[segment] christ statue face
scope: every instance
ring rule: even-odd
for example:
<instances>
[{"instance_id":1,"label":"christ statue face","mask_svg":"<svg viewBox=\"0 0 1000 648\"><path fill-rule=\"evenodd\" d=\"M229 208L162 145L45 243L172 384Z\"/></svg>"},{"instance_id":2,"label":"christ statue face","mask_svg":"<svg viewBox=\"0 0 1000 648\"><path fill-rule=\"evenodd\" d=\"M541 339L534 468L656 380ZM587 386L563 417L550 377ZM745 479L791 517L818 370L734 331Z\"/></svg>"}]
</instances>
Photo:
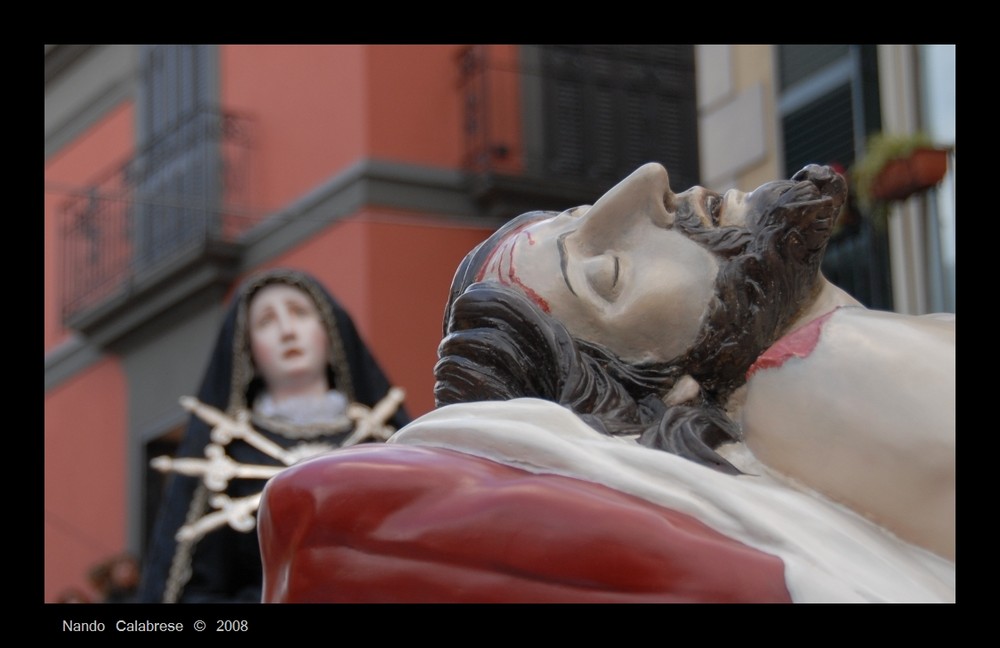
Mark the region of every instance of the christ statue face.
<instances>
[{"instance_id":1,"label":"christ statue face","mask_svg":"<svg viewBox=\"0 0 1000 648\"><path fill-rule=\"evenodd\" d=\"M670 188L668 172L661 164L651 163L641 167L603 195L594 205L577 207L518 229L498 244L480 272L479 279L518 286L544 310L563 322L575 337L601 343L626 361L665 361L680 355L694 342L704 322L713 293L720 262L714 253L674 225L679 212L698 217L703 228L743 227L748 211L747 194L732 190L722 195L697 186L675 195Z\"/></svg>"}]
</instances>

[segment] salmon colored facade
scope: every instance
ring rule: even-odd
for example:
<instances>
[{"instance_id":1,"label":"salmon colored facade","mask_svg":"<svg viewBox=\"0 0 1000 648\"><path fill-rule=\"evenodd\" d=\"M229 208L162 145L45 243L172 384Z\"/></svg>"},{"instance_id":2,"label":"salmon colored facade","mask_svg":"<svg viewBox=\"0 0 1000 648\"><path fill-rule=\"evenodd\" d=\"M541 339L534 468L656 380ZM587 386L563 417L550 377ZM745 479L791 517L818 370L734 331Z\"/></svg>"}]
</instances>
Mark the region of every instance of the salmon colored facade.
<instances>
[{"instance_id":1,"label":"salmon colored facade","mask_svg":"<svg viewBox=\"0 0 1000 648\"><path fill-rule=\"evenodd\" d=\"M462 162L461 97L456 83L459 46L233 46L215 46L214 88L220 109L246 117L253 128L250 200L256 222L279 232L246 244L255 259L243 262L203 316L218 323L225 301L244 276L263 267L294 267L318 276L347 309L392 381L407 391L407 408L413 417L433 409L433 371L448 286L460 259L498 224L469 214L428 210L426 200L409 208L405 199L365 199L317 216L324 223L312 226L309 215L301 219L313 232L282 236L282 221L295 219L295 203L308 201L355 166L375 162L409 170L456 173ZM155 352L158 334L166 341L185 334L156 318L123 334L125 342L100 343L68 326L63 315L65 218L60 211L71 197L86 191L107 170L138 154L141 115L136 106L141 81L137 46L115 53L126 58L132 89L47 155L45 203L45 341L47 376L45 404L45 601L51 602L70 587L89 591L88 569L108 556L126 551L142 556L144 538L140 527L147 522L143 492L143 447L156 433L135 424L149 417L137 409L150 398L130 394L131 388L154 379L158 371L187 375L180 393L169 395L164 430L178 430L183 417L176 398L196 390L211 341L204 335L191 341L191 352L174 366L140 366L139 356ZM88 357L72 363L62 357Z\"/></svg>"},{"instance_id":2,"label":"salmon colored facade","mask_svg":"<svg viewBox=\"0 0 1000 648\"><path fill-rule=\"evenodd\" d=\"M127 540L126 498L127 486L124 468L126 464L127 432L125 417L127 393L121 369L115 358L106 358L46 394L45 403L45 530L44 539L46 551L45 570L46 598L69 585L83 586L80 580L87 568L108 557L110 549L125 549ZM65 579L67 573L76 575L77 579Z\"/></svg>"},{"instance_id":3,"label":"salmon colored facade","mask_svg":"<svg viewBox=\"0 0 1000 648\"><path fill-rule=\"evenodd\" d=\"M125 471L127 438L126 416L127 390L117 358L109 354L45 394L44 455L45 484L44 589L46 602L70 586L86 590L88 584L83 580L88 568L127 546L125 494L127 488ZM44 335L46 356L73 335L60 318L59 289L60 265L58 224L55 214L61 196L47 187L79 187L92 178L94 159L116 161L124 158L132 151L132 104L126 100L70 145L46 162L45 224Z\"/></svg>"}]
</instances>

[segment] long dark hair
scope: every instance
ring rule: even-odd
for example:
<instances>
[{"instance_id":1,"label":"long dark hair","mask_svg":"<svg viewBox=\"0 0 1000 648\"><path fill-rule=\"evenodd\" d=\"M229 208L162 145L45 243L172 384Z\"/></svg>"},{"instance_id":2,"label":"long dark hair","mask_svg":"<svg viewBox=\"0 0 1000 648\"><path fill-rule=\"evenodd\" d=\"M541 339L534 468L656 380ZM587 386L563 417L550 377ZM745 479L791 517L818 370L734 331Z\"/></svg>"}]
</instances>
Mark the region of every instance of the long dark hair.
<instances>
[{"instance_id":1,"label":"long dark hair","mask_svg":"<svg viewBox=\"0 0 1000 648\"><path fill-rule=\"evenodd\" d=\"M467 255L457 270L445 312L444 334L435 371L437 404L536 396L569 407L594 428L610 435L635 434L640 442L728 472L739 472L714 450L723 444L740 438L739 428L725 413L726 399L744 382L747 369L784 332L819 286L819 264L842 201L843 179L824 167L808 167L789 180L770 183L756 190L748 201L749 211L745 227L706 227L696 213L679 209L673 226L714 253L720 261L714 296L697 340L687 352L667 362L627 363L598 343L574 338L561 322L543 312L518 289L494 283L477 283L479 273L494 248L512 232L538 220L554 216L554 212L530 212L511 221ZM691 402L667 407L661 398L686 374L700 385L700 395Z\"/></svg>"}]
</instances>

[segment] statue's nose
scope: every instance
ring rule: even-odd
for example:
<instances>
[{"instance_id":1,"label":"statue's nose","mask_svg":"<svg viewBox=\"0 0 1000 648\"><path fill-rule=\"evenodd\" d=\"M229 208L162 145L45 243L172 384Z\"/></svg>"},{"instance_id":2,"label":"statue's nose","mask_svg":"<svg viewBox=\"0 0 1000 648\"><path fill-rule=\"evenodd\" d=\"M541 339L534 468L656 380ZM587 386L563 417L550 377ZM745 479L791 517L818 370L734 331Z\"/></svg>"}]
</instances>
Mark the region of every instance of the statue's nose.
<instances>
[{"instance_id":1,"label":"statue's nose","mask_svg":"<svg viewBox=\"0 0 1000 648\"><path fill-rule=\"evenodd\" d=\"M584 216L584 222L580 228L580 237L596 241L609 241L614 236L630 227L639 219L648 219L658 226L666 227L672 224L674 211L667 209L673 197L669 184L669 177L666 169L659 163L648 163L638 169L609 190L592 206Z\"/></svg>"}]
</instances>

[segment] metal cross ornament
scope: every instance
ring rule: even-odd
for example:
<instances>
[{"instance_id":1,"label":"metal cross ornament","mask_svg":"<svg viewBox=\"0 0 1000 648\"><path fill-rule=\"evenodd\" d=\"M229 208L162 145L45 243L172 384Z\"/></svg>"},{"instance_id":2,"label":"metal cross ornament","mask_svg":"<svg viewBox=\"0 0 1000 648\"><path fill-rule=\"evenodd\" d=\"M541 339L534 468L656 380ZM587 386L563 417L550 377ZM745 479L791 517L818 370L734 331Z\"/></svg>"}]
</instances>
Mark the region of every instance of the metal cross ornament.
<instances>
[{"instance_id":1,"label":"metal cross ornament","mask_svg":"<svg viewBox=\"0 0 1000 648\"><path fill-rule=\"evenodd\" d=\"M162 456L151 459L150 466L163 473L171 472L200 478L207 489L216 493L209 501L214 510L181 527L176 534L177 541L195 541L212 531L226 524L237 531L250 532L256 528L256 515L262 493L234 499L224 493L232 479L269 479L294 464L335 449L333 445L322 443L305 443L286 449L268 439L252 427L249 412L244 410L232 416L193 397L186 396L179 399L182 407L212 426L210 435L211 441L205 448L205 459ZM348 405L347 415L354 423L354 431L339 447L347 447L367 440L386 441L396 430L386 423L403 403L405 391L394 386L372 409L358 402ZM242 440L282 464L278 466L243 464L226 455L226 445L237 439Z\"/></svg>"}]
</instances>

